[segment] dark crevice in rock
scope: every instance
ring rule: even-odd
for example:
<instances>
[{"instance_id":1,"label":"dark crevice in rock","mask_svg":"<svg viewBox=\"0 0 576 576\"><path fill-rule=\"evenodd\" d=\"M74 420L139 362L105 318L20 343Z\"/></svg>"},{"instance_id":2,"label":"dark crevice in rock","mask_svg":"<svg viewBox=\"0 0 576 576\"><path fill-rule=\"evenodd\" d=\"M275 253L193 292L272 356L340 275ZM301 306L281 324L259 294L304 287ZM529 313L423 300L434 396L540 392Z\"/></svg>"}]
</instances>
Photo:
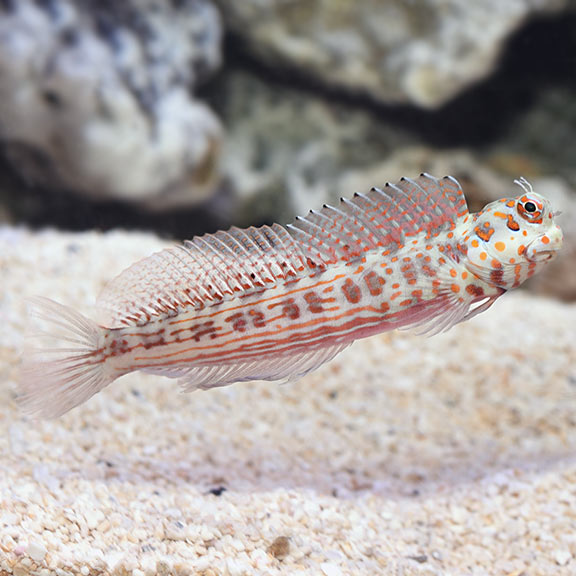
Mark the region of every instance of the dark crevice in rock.
<instances>
[{"instance_id":1,"label":"dark crevice in rock","mask_svg":"<svg viewBox=\"0 0 576 576\"><path fill-rule=\"evenodd\" d=\"M506 133L513 120L525 112L543 90L555 86L568 86L576 92L576 78L574 74L576 61L576 14L563 14L558 16L542 18L529 23L510 39L496 70L489 78L468 89L450 103L437 110L428 111L408 105L387 105L376 101L367 95L330 87L297 70L286 67L274 67L254 57L243 41L232 32L225 38L224 59L228 69L240 69L255 75L276 86L278 90L289 89L314 94L328 101L366 110L380 120L410 131L424 143L439 148L463 146L482 148L490 146ZM222 96L213 88L227 71L223 71L202 89L202 95L212 101L216 111Z\"/></svg>"}]
</instances>

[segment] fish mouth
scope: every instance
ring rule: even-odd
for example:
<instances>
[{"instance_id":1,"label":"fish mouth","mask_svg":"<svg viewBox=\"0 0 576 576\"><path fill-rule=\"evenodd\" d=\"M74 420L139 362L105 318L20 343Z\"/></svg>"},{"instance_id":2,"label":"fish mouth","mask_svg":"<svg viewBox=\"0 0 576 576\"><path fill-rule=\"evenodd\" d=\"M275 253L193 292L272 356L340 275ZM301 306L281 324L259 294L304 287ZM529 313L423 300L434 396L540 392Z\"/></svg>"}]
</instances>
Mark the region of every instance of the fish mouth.
<instances>
[{"instance_id":1,"label":"fish mouth","mask_svg":"<svg viewBox=\"0 0 576 576\"><path fill-rule=\"evenodd\" d=\"M563 234L561 229L557 226L555 226L545 234L528 244L525 255L527 260L530 262L548 262L556 257L563 244Z\"/></svg>"},{"instance_id":2,"label":"fish mouth","mask_svg":"<svg viewBox=\"0 0 576 576\"><path fill-rule=\"evenodd\" d=\"M551 260L556 257L558 250L547 250L545 251L540 251L536 252L531 256L527 256L527 260L530 262L545 262Z\"/></svg>"}]
</instances>

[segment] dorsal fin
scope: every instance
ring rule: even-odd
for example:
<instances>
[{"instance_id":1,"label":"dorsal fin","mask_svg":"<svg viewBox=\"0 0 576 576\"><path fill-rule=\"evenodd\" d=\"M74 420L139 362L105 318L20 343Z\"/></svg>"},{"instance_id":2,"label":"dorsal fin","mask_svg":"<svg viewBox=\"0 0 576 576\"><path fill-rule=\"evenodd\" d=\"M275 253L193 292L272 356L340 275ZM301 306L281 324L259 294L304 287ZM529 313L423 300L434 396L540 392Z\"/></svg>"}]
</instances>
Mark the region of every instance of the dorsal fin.
<instances>
[{"instance_id":1,"label":"dorsal fin","mask_svg":"<svg viewBox=\"0 0 576 576\"><path fill-rule=\"evenodd\" d=\"M217 302L235 294L264 288L277 282L301 276L305 272L323 270L322 262L312 262L304 253L296 241L282 226L275 224L270 227L251 228L244 230L237 228L193 238L182 245L159 252L134 264L106 286L97 302L100 323L108 327L117 327L145 322L154 316L175 315L181 307L190 306L201 308L212 302Z\"/></svg>"},{"instance_id":2,"label":"dorsal fin","mask_svg":"<svg viewBox=\"0 0 576 576\"><path fill-rule=\"evenodd\" d=\"M362 257L364 253L376 248L394 252L403 246L408 238L422 234L426 240L454 228L459 219L468 215L467 205L461 187L453 177L437 179L427 174L422 174L415 180L404 178L397 184L386 184L384 189L373 188L366 195L356 194L352 200L342 199L338 208L325 205L321 211L311 211L309 215L288 226L293 236L307 247L307 251L312 257L320 259L327 263L346 262Z\"/></svg>"},{"instance_id":3,"label":"dorsal fin","mask_svg":"<svg viewBox=\"0 0 576 576\"><path fill-rule=\"evenodd\" d=\"M455 227L458 220L468 214L465 198L457 181L449 176L439 180L426 173L414 180L402 179L397 185L387 184L383 190L374 188L365 195L358 194L351 200L343 200L338 208L328 206L299 220L287 230L278 224L243 230L238 228L194 238L180 246L162 251L138 262L121 274L104 289L97 303L101 324L111 328L148 322L152 317L176 315L183 307L192 306L199 308L235 295L263 289L276 283L307 274L321 272L329 264L353 261L369 250L378 249L392 253L402 247L409 237L423 235L424 241Z\"/></svg>"}]
</instances>

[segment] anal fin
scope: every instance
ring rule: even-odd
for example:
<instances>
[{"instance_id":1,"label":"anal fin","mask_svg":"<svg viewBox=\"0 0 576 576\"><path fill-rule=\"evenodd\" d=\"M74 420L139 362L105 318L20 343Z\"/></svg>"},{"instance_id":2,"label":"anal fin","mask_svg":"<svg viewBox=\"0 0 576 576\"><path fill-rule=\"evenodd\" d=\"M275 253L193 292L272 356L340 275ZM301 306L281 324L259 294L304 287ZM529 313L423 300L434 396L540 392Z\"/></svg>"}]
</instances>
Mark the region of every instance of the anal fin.
<instances>
[{"instance_id":1,"label":"anal fin","mask_svg":"<svg viewBox=\"0 0 576 576\"><path fill-rule=\"evenodd\" d=\"M147 372L179 379L179 384L184 392L191 392L198 389L208 389L245 381L280 381L295 380L316 369L333 358L340 352L348 347L350 343L346 343L333 346L314 349L306 352L288 355L271 355L251 361L226 364L195 366L182 365L177 367L148 369Z\"/></svg>"}]
</instances>

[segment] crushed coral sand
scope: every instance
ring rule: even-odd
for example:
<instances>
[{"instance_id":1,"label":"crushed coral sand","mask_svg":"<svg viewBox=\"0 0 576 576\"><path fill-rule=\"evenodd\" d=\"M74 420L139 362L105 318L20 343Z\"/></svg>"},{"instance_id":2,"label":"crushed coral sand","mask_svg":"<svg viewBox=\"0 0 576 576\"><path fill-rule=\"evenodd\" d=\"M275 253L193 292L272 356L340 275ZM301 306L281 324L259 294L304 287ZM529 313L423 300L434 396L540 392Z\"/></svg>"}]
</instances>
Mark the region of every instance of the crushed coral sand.
<instances>
[{"instance_id":1,"label":"crushed coral sand","mask_svg":"<svg viewBox=\"0 0 576 576\"><path fill-rule=\"evenodd\" d=\"M87 312L105 281L135 260L165 246L152 236L121 233L71 235L0 229L0 574L165 575L448 575L554 576L576 574L576 307L517 293L505 295L489 311L443 335L428 338L400 332L360 341L318 371L288 386L256 382L182 396L173 381L137 374L123 378L83 406L55 421L31 421L20 414L14 401L25 319L25 295L42 294Z\"/></svg>"}]
</instances>

